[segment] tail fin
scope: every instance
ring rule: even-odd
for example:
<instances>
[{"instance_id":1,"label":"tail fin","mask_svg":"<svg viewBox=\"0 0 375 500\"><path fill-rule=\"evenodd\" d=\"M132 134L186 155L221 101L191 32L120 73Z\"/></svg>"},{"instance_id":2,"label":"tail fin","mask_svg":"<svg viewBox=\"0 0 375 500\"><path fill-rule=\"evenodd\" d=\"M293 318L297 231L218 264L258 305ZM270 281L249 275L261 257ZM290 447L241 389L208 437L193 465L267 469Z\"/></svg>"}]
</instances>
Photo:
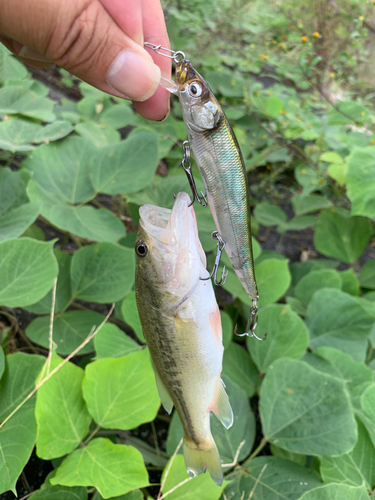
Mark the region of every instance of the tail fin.
<instances>
[{"instance_id":1,"label":"tail fin","mask_svg":"<svg viewBox=\"0 0 375 500\"><path fill-rule=\"evenodd\" d=\"M193 442L188 440L184 436L183 443L183 452L187 471L189 476L193 477L205 472L208 469L212 479L217 485L221 486L223 481L223 475L220 458L214 439L210 435L210 439L205 443L197 445Z\"/></svg>"}]
</instances>

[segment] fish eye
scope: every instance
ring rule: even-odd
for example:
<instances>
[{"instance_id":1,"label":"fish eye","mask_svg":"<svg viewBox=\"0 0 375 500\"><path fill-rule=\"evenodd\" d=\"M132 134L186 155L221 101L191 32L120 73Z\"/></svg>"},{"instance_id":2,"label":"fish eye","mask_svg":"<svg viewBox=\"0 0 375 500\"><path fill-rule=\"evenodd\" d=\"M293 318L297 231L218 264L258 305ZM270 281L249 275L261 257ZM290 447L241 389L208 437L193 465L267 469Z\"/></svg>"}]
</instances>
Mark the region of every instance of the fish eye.
<instances>
[{"instance_id":1,"label":"fish eye","mask_svg":"<svg viewBox=\"0 0 375 500\"><path fill-rule=\"evenodd\" d=\"M136 242L135 246L135 250L137 254L140 258L144 258L147 256L148 252L148 247L146 243L141 240L140 240Z\"/></svg>"},{"instance_id":2,"label":"fish eye","mask_svg":"<svg viewBox=\"0 0 375 500\"><path fill-rule=\"evenodd\" d=\"M188 87L189 94L193 97L197 97L201 96L203 89L203 87L201 83L199 82L192 82Z\"/></svg>"}]
</instances>

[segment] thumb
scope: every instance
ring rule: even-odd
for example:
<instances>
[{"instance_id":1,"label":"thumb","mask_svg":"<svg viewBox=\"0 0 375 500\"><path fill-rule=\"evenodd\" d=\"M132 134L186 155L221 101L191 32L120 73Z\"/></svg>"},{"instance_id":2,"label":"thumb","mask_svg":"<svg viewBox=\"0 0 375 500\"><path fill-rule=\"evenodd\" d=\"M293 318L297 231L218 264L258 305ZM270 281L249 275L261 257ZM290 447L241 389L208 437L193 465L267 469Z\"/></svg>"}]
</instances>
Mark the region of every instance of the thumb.
<instances>
[{"instance_id":1,"label":"thumb","mask_svg":"<svg viewBox=\"0 0 375 500\"><path fill-rule=\"evenodd\" d=\"M88 83L108 93L136 101L144 101L154 94L160 81L160 70L146 51L119 28L98 0L35 0L31 2L27 0L0 0L0 32L7 38L13 40L13 51L24 59L35 59L36 53L46 60L52 61ZM139 1L127 1L127 7L130 17L138 16Z\"/></svg>"}]
</instances>

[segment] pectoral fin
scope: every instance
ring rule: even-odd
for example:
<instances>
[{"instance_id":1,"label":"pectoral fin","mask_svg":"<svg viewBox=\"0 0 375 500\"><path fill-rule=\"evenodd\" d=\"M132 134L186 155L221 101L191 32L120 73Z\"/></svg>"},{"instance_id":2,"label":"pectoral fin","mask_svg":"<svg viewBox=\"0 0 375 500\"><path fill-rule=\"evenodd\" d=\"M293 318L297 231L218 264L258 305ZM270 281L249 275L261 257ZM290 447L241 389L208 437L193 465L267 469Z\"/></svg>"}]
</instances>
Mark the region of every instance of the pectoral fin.
<instances>
[{"instance_id":1,"label":"pectoral fin","mask_svg":"<svg viewBox=\"0 0 375 500\"><path fill-rule=\"evenodd\" d=\"M154 366L153 365L154 374L157 387L160 399L163 406L169 415L170 414L173 408L173 402L165 386L156 370Z\"/></svg>"},{"instance_id":2,"label":"pectoral fin","mask_svg":"<svg viewBox=\"0 0 375 500\"><path fill-rule=\"evenodd\" d=\"M229 399L224 387L225 387L224 383L220 377L216 386L214 400L210 410L214 412L216 416L224 426L227 429L231 427L233 423L233 414Z\"/></svg>"}]
</instances>

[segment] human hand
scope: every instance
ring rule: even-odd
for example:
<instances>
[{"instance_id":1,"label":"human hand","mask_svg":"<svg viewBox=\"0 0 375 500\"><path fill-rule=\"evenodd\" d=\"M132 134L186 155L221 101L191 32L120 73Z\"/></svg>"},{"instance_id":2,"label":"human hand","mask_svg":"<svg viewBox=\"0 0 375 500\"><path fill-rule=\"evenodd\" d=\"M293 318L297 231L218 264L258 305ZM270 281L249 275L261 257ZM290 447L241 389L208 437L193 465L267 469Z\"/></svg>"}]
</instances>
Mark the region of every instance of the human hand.
<instances>
[{"instance_id":1,"label":"human hand","mask_svg":"<svg viewBox=\"0 0 375 500\"><path fill-rule=\"evenodd\" d=\"M169 93L159 85L160 75L170 79L171 71L171 60L152 52L151 54L143 48L143 40L169 47L169 43L160 0L0 0L0 41L24 63L36 67L47 67L55 63L90 84L105 92L134 101L134 106L141 115L150 120L162 120L169 112Z\"/></svg>"}]
</instances>

